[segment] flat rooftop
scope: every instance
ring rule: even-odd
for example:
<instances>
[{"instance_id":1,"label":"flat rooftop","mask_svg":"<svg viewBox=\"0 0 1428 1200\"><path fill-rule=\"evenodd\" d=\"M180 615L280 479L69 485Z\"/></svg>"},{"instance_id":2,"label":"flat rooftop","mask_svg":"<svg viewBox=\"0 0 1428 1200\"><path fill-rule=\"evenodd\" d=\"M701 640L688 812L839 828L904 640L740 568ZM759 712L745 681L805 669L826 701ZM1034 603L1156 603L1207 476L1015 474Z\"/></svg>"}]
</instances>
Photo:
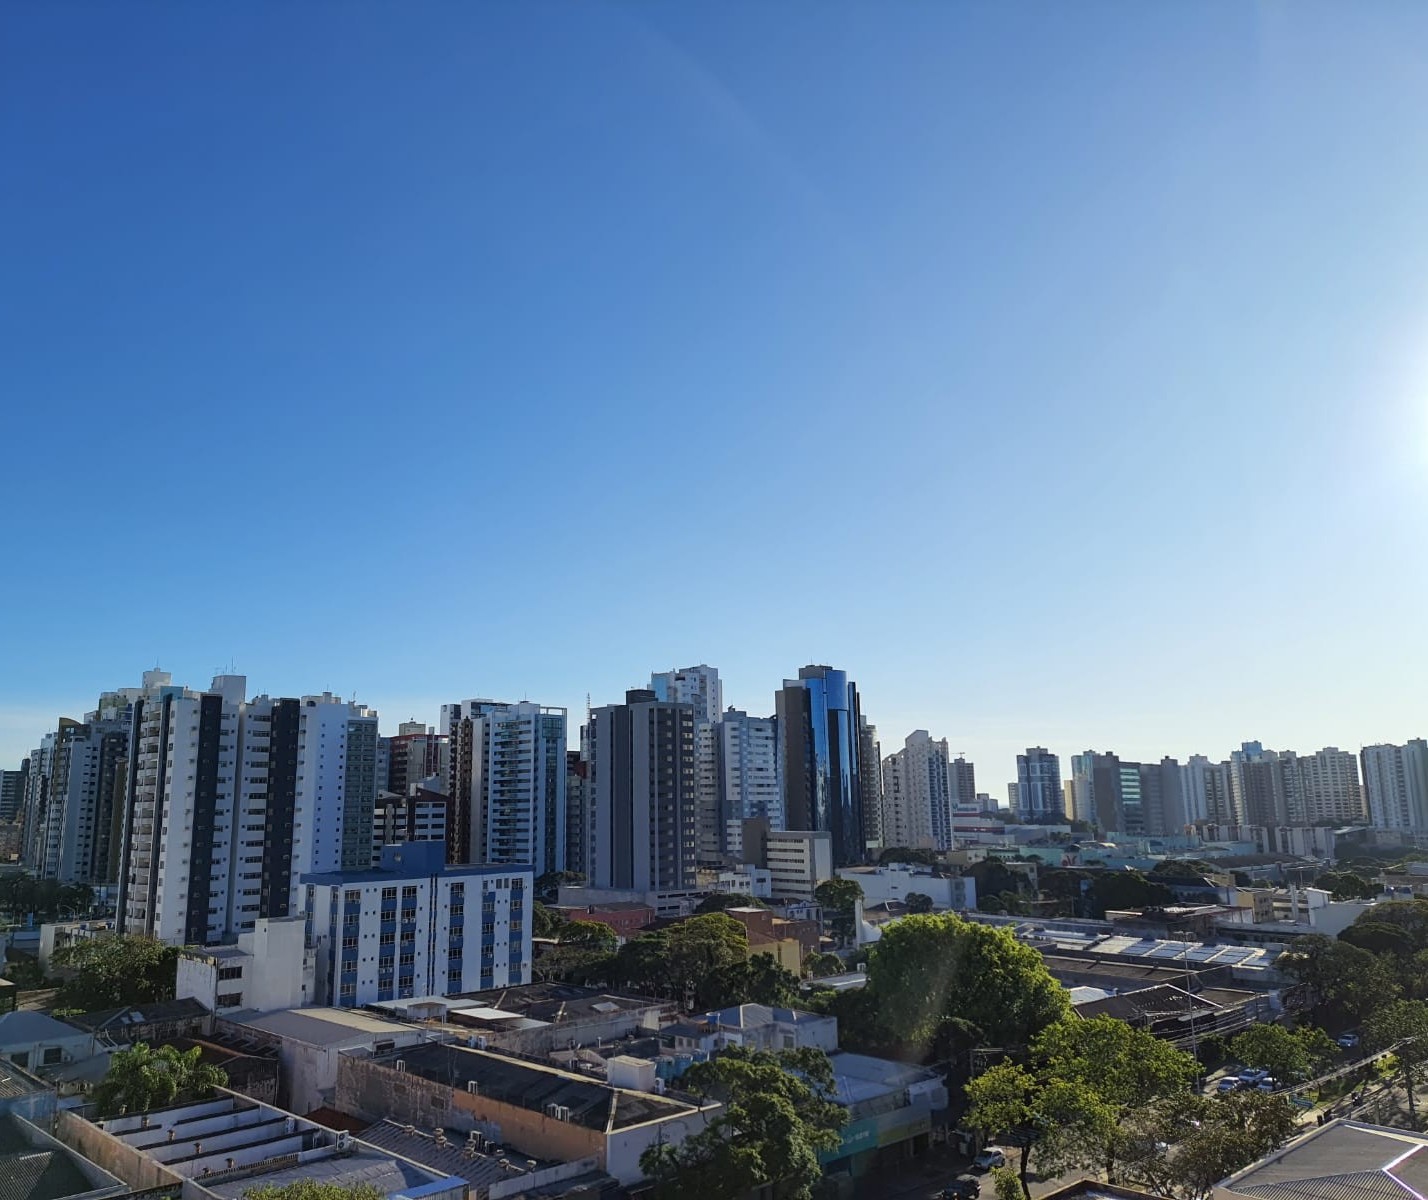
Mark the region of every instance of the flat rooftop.
<instances>
[{"instance_id":1,"label":"flat rooftop","mask_svg":"<svg viewBox=\"0 0 1428 1200\"><path fill-rule=\"evenodd\" d=\"M428 1043L396 1051L377 1060L388 1066L400 1057L406 1071L459 1090L474 1080L483 1096L542 1114L549 1104L562 1105L570 1110L570 1122L604 1132L698 1111L694 1105L670 1096L624 1090L557 1068L458 1045L436 1045Z\"/></svg>"},{"instance_id":2,"label":"flat rooftop","mask_svg":"<svg viewBox=\"0 0 1428 1200\"><path fill-rule=\"evenodd\" d=\"M231 1015L228 1020L246 1027L315 1046L335 1046L372 1037L390 1037L414 1033L414 1026L385 1019L357 1009L332 1007L312 1007L277 1011L269 1013L244 1012Z\"/></svg>"}]
</instances>

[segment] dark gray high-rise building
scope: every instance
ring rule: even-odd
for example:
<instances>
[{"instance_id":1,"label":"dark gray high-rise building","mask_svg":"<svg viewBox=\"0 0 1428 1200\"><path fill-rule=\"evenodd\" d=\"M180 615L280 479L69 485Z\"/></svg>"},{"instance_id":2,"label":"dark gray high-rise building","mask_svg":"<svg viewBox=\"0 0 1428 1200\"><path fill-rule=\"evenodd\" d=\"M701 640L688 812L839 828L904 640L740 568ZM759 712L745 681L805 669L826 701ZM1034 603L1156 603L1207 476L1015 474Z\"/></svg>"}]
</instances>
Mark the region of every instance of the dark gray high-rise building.
<instances>
[{"instance_id":1,"label":"dark gray high-rise building","mask_svg":"<svg viewBox=\"0 0 1428 1200\"><path fill-rule=\"evenodd\" d=\"M651 689L629 690L624 704L604 706L590 712L586 745L588 775L586 782L586 872L593 886L648 891L690 888L695 886L699 827L694 708L691 704L659 700Z\"/></svg>"},{"instance_id":2,"label":"dark gray high-rise building","mask_svg":"<svg viewBox=\"0 0 1428 1200\"><path fill-rule=\"evenodd\" d=\"M18 770L0 770L0 821L11 822L17 820L20 816L26 789L30 760L26 757Z\"/></svg>"},{"instance_id":3,"label":"dark gray high-rise building","mask_svg":"<svg viewBox=\"0 0 1428 1200\"><path fill-rule=\"evenodd\" d=\"M828 831L835 865L863 863L867 854L861 761L862 723L857 689L844 672L826 666L812 665L800 668L798 680L787 680L776 696L786 827L791 830Z\"/></svg>"},{"instance_id":4,"label":"dark gray high-rise building","mask_svg":"<svg viewBox=\"0 0 1428 1200\"><path fill-rule=\"evenodd\" d=\"M885 847L882 806L884 800L880 746L876 727L860 716L859 732L860 736L859 747L864 835L865 846Z\"/></svg>"},{"instance_id":5,"label":"dark gray high-rise building","mask_svg":"<svg viewBox=\"0 0 1428 1200\"><path fill-rule=\"evenodd\" d=\"M953 809L961 809L969 812L979 810L980 805L976 788L974 764L966 760L960 753L949 765L949 779Z\"/></svg>"},{"instance_id":6,"label":"dark gray high-rise building","mask_svg":"<svg viewBox=\"0 0 1428 1200\"><path fill-rule=\"evenodd\" d=\"M1017 813L1023 820L1058 819L1064 816L1064 803L1059 758L1042 747L1029 747L1025 753L1017 756L1018 776L1016 798Z\"/></svg>"},{"instance_id":7,"label":"dark gray high-rise building","mask_svg":"<svg viewBox=\"0 0 1428 1200\"><path fill-rule=\"evenodd\" d=\"M582 750L566 750L566 829L564 870L588 876L586 857L586 844L588 815L586 802L588 770ZM586 733L582 729L582 740Z\"/></svg>"}]
</instances>

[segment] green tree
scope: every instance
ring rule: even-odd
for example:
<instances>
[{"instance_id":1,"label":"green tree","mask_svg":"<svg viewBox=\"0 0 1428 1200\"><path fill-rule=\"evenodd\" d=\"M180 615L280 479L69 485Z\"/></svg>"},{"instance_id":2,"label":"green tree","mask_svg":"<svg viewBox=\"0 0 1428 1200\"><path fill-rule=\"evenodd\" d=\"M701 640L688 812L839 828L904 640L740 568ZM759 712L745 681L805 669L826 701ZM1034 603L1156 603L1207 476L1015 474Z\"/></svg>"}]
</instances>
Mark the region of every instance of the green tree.
<instances>
[{"instance_id":1,"label":"green tree","mask_svg":"<svg viewBox=\"0 0 1428 1200\"><path fill-rule=\"evenodd\" d=\"M1416 898L1404 900L1393 900L1377 904L1360 915L1353 925L1373 923L1391 925L1402 929L1412 944L1414 951L1428 949L1428 899Z\"/></svg>"},{"instance_id":2,"label":"green tree","mask_svg":"<svg viewBox=\"0 0 1428 1200\"><path fill-rule=\"evenodd\" d=\"M174 996L179 950L154 939L132 934L115 934L77 941L55 953L54 961L60 966L76 973L62 984L55 998L56 1005L85 1012L168 999Z\"/></svg>"},{"instance_id":3,"label":"green tree","mask_svg":"<svg viewBox=\"0 0 1428 1200\"><path fill-rule=\"evenodd\" d=\"M1009 1167L1000 1167L992 1170L993 1192L996 1200L1020 1200L1027 1195L1026 1186L1015 1170Z\"/></svg>"},{"instance_id":4,"label":"green tree","mask_svg":"<svg viewBox=\"0 0 1428 1200\"><path fill-rule=\"evenodd\" d=\"M533 903L532 916L532 928L533 936L541 938L557 937L561 929L567 922L567 917L538 900Z\"/></svg>"},{"instance_id":5,"label":"green tree","mask_svg":"<svg viewBox=\"0 0 1428 1200\"><path fill-rule=\"evenodd\" d=\"M1398 985L1391 970L1382 959L1367 951L1343 941L1308 933L1296 939L1277 959L1276 967L1305 988L1309 1007L1316 1016L1316 1023L1335 1025L1348 1021L1357 1021L1398 994Z\"/></svg>"},{"instance_id":6,"label":"green tree","mask_svg":"<svg viewBox=\"0 0 1428 1200\"><path fill-rule=\"evenodd\" d=\"M559 944L610 954L614 953L619 945L619 937L611 927L601 922L575 919L565 923L559 932Z\"/></svg>"},{"instance_id":7,"label":"green tree","mask_svg":"<svg viewBox=\"0 0 1428 1200\"><path fill-rule=\"evenodd\" d=\"M101 1115L112 1116L121 1112L138 1113L188 1100L200 1099L210 1094L213 1088L227 1084L227 1076L221 1069L201 1062L202 1049L196 1046L185 1053L167 1045L156 1050L141 1042L130 1048L113 1052L105 1079L95 1089L93 1097Z\"/></svg>"},{"instance_id":8,"label":"green tree","mask_svg":"<svg viewBox=\"0 0 1428 1200\"><path fill-rule=\"evenodd\" d=\"M931 896L918 892L911 892L906 894L904 901L909 914L923 914L933 912L934 903Z\"/></svg>"},{"instance_id":9,"label":"green tree","mask_svg":"<svg viewBox=\"0 0 1428 1200\"><path fill-rule=\"evenodd\" d=\"M843 959L835 954L815 951L809 954L803 962L803 973L810 978L818 978L843 973L846 969Z\"/></svg>"},{"instance_id":10,"label":"green tree","mask_svg":"<svg viewBox=\"0 0 1428 1200\"><path fill-rule=\"evenodd\" d=\"M1412 957L1418 951L1409 932L1400 926L1384 922L1364 922L1360 920L1343 930L1339 936L1341 941L1375 954L1389 958L1397 965Z\"/></svg>"},{"instance_id":11,"label":"green tree","mask_svg":"<svg viewBox=\"0 0 1428 1200\"><path fill-rule=\"evenodd\" d=\"M681 1079L681 1088L725 1105L706 1128L675 1146L660 1142L641 1155L640 1166L655 1185L656 1200L682 1200L693 1195L703 1200L739 1200L761 1187L776 1186L778 1195L789 1200L809 1200L823 1175L818 1153L836 1150L847 1112L828 1098L833 1092L833 1071L825 1053L805 1048L776 1054L733 1047L706 1063L694 1064Z\"/></svg>"},{"instance_id":12,"label":"green tree","mask_svg":"<svg viewBox=\"0 0 1428 1200\"><path fill-rule=\"evenodd\" d=\"M736 973L748 958L748 938L744 925L723 913L711 913L688 918L664 931L668 978L675 994L683 998L688 1009L693 1010L717 1007L727 1002L727 977Z\"/></svg>"},{"instance_id":13,"label":"green tree","mask_svg":"<svg viewBox=\"0 0 1428 1200\"><path fill-rule=\"evenodd\" d=\"M722 912L728 909L745 907L768 908L766 904L752 895L740 893L712 893L704 898L695 910L696 916L714 912Z\"/></svg>"},{"instance_id":14,"label":"green tree","mask_svg":"<svg viewBox=\"0 0 1428 1200\"><path fill-rule=\"evenodd\" d=\"M553 871L544 873L535 880L534 887L535 898L546 905L557 903L560 886L580 886L586 884L586 877L579 872L567 871Z\"/></svg>"},{"instance_id":15,"label":"green tree","mask_svg":"<svg viewBox=\"0 0 1428 1200\"><path fill-rule=\"evenodd\" d=\"M712 984L721 990L712 994L711 1007L725 1007L737 1004L752 1003L783 1007L792 1007L798 998L798 977L782 967L774 957L767 952L751 955L748 961L734 965Z\"/></svg>"},{"instance_id":16,"label":"green tree","mask_svg":"<svg viewBox=\"0 0 1428 1200\"><path fill-rule=\"evenodd\" d=\"M624 943L616 953L614 965L615 981L621 986L642 995L663 998L671 996L675 990L674 978L671 972L668 956L668 937L666 931L644 931Z\"/></svg>"},{"instance_id":17,"label":"green tree","mask_svg":"<svg viewBox=\"0 0 1428 1200\"><path fill-rule=\"evenodd\" d=\"M1158 1105L1138 1124L1130 1145L1135 1148L1125 1164L1126 1177L1159 1195L1177 1196L1184 1200L1207 1200L1219 1181L1276 1150L1299 1131L1297 1113L1286 1098L1249 1091L1210 1098L1188 1093Z\"/></svg>"},{"instance_id":18,"label":"green tree","mask_svg":"<svg viewBox=\"0 0 1428 1200\"><path fill-rule=\"evenodd\" d=\"M1416 1127L1415 1076L1423 1063L1428 1060L1428 1002L1417 1000L1396 1000L1370 1014L1364 1025L1365 1041L1370 1049L1379 1050L1392 1049L1400 1069L1407 1097L1411 1121Z\"/></svg>"},{"instance_id":19,"label":"green tree","mask_svg":"<svg viewBox=\"0 0 1428 1200\"><path fill-rule=\"evenodd\" d=\"M282 1185L264 1185L246 1190L243 1194L243 1200L385 1200L386 1193L372 1184L364 1183L347 1184L311 1179L305 1179Z\"/></svg>"},{"instance_id":20,"label":"green tree","mask_svg":"<svg viewBox=\"0 0 1428 1200\"><path fill-rule=\"evenodd\" d=\"M1333 900L1342 900L1373 899L1380 894L1380 887L1373 881L1355 872L1349 871L1325 872L1315 882L1315 886L1330 891Z\"/></svg>"},{"instance_id":21,"label":"green tree","mask_svg":"<svg viewBox=\"0 0 1428 1200\"><path fill-rule=\"evenodd\" d=\"M833 935L841 941L852 941L856 902L863 899L863 889L857 881L839 877L823 881L814 890L814 900L823 907L825 924Z\"/></svg>"},{"instance_id":22,"label":"green tree","mask_svg":"<svg viewBox=\"0 0 1428 1200\"><path fill-rule=\"evenodd\" d=\"M1214 868L1203 860L1185 859L1166 859L1159 862L1152 868L1147 877L1154 880L1162 881L1173 880L1190 881L1202 879L1205 874L1213 872Z\"/></svg>"},{"instance_id":23,"label":"green tree","mask_svg":"<svg viewBox=\"0 0 1428 1200\"><path fill-rule=\"evenodd\" d=\"M1044 1081L1067 1085L1077 1097L1093 1099L1096 1107L1080 1119L1074 1140L1063 1141L1062 1156L1068 1164L1096 1165L1105 1169L1108 1180L1114 1181L1117 1158L1132 1118L1164 1099L1186 1091L1199 1074L1195 1059L1149 1033L1106 1015L1090 1019L1070 1018L1046 1027L1034 1041L1031 1054Z\"/></svg>"},{"instance_id":24,"label":"green tree","mask_svg":"<svg viewBox=\"0 0 1428 1200\"><path fill-rule=\"evenodd\" d=\"M872 996L889 1037L926 1053L950 1025L957 1031L953 1041L1003 1047L1025 1046L1038 1031L1070 1014L1066 990L1050 975L1039 952L1017 940L1011 931L966 921L951 913L910 916L887 926L869 955L867 992Z\"/></svg>"},{"instance_id":25,"label":"green tree","mask_svg":"<svg viewBox=\"0 0 1428 1200\"><path fill-rule=\"evenodd\" d=\"M1092 916L1103 918L1107 910L1139 909L1172 903L1175 895L1165 884L1149 879L1138 871L1101 870L1093 874L1087 897Z\"/></svg>"},{"instance_id":26,"label":"green tree","mask_svg":"<svg viewBox=\"0 0 1428 1200\"><path fill-rule=\"evenodd\" d=\"M1299 1081L1309 1076L1311 1063L1308 1047L1303 1039L1280 1024L1256 1024L1233 1038L1230 1042L1231 1054L1247 1066L1266 1070L1277 1079L1285 1081Z\"/></svg>"}]
</instances>

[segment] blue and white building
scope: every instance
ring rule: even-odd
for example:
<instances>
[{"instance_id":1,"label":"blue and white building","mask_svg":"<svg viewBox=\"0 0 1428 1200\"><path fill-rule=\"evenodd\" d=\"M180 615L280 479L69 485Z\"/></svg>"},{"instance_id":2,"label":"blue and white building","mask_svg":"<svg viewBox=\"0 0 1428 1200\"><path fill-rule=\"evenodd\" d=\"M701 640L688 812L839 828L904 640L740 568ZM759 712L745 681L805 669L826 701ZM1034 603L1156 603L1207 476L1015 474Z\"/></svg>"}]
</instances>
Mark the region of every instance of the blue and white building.
<instances>
[{"instance_id":1,"label":"blue and white building","mask_svg":"<svg viewBox=\"0 0 1428 1200\"><path fill-rule=\"evenodd\" d=\"M337 1006L351 1006L527 984L531 979L531 907L533 903L533 872L529 866L487 865L446 866L440 842L417 842L384 847L379 868L303 875L307 931L317 950L315 1003Z\"/></svg>"}]
</instances>

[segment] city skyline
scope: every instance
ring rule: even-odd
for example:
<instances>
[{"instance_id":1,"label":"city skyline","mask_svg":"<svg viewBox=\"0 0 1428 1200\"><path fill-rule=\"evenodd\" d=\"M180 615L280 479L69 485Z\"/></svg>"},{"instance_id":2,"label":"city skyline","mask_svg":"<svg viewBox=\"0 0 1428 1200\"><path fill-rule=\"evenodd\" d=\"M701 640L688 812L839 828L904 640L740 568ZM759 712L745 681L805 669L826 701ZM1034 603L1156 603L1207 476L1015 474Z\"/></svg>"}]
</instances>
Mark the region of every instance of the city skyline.
<instances>
[{"instance_id":1,"label":"city skyline","mask_svg":"<svg viewBox=\"0 0 1428 1200\"><path fill-rule=\"evenodd\" d=\"M681 662L713 662L728 681L725 703L764 716L781 679L805 662L835 662L855 679L885 747L921 727L979 763L983 790L1000 795L1025 747L1220 757L1246 739L1302 749L1419 737L1428 561L1415 552L1428 512L1428 260L1419 199L1428 182L1427 86L1415 49L1428 40L1428 8L1365 5L1215 6L1034 5L820 6L564 6L555 21L539 6L343 6L340 37L328 9L257 2L243 6L12 5L0 47L7 153L0 165L0 384L9 398L0 557L0 753L12 767L52 721L156 662L194 686L223 659L279 695L331 688L401 720L471 694L563 706L574 716Z\"/></svg>"},{"instance_id":2,"label":"city skyline","mask_svg":"<svg viewBox=\"0 0 1428 1200\"><path fill-rule=\"evenodd\" d=\"M1223 745L1187 747L1179 741L1142 747L1116 736L1095 736L1077 746L1066 740L1019 738L1013 735L978 741L958 738L923 721L913 721L903 733L874 698L864 716L883 731L883 760L902 747L905 738L922 729L936 740L947 739L950 759L963 755L976 767L978 792L988 793L996 806L1006 805L1006 785L1017 780L1017 756L1039 745L1060 759L1063 780L1071 777L1071 758L1086 752L1112 752L1125 761L1154 762L1168 756L1183 762L1202 754L1214 763L1224 762L1246 743L1257 742L1272 750L1310 754L1333 747L1357 753L1366 746L1401 745L1426 734L1414 726L1371 734L1361 741L1333 736L1323 738L1262 736L1257 728L1252 736L1237 736ZM6 724L0 735L0 770L14 770L63 717L81 721L103 691L136 686L144 670L134 670L131 677L99 682L88 699L42 716L37 705L34 714L34 736L23 749L11 749L26 741L17 731L30 726ZM402 724L412 719L435 730L440 728L442 706L449 703L449 695L438 701L430 712L401 711L359 694L351 694L336 688L324 688L340 698L362 704L376 711L382 737L396 736ZM531 703L567 709L567 746L577 747L586 712L583 696L578 704L563 705L539 696L515 696L490 689L457 686L452 694L468 691L503 704ZM737 702L746 690L716 662L704 659L697 665L714 667L723 693L724 710L738 709L757 719L774 716L774 690L762 705ZM651 674L692 668L692 660L680 666L658 667L632 673L635 681L607 702L591 692L592 707L622 703L625 691L647 686ZM291 687L278 687L248 674L252 695L312 695L318 690L300 682ZM208 673L185 673L162 666L178 684L200 691L208 689ZM245 673L229 664L210 674ZM850 666L846 674L856 678L866 674ZM1007 747L1005 758L994 757L996 749ZM788 668L793 675L806 663ZM978 745L994 754L978 754ZM859 677L859 691L869 699Z\"/></svg>"}]
</instances>

